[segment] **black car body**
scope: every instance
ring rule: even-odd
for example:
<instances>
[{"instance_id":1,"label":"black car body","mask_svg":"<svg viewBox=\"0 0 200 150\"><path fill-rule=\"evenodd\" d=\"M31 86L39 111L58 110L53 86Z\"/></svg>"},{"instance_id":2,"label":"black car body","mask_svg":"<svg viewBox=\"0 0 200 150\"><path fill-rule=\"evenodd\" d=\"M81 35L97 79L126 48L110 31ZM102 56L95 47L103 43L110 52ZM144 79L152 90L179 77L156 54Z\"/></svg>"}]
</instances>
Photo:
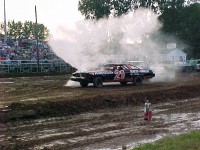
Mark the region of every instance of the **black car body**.
<instances>
[{"instance_id":1,"label":"black car body","mask_svg":"<svg viewBox=\"0 0 200 150\"><path fill-rule=\"evenodd\" d=\"M103 82L119 82L123 85L126 85L128 81L133 83L133 85L140 85L144 79L149 79L155 77L155 75L152 70L146 69L142 69L137 67L130 64L107 64L103 66L103 69L95 71L89 71L85 72L77 71L76 72L72 74L71 80L74 81L80 82L80 85L83 87L87 87L89 83L94 83L92 84L96 87L101 87L103 86Z\"/></svg>"}]
</instances>

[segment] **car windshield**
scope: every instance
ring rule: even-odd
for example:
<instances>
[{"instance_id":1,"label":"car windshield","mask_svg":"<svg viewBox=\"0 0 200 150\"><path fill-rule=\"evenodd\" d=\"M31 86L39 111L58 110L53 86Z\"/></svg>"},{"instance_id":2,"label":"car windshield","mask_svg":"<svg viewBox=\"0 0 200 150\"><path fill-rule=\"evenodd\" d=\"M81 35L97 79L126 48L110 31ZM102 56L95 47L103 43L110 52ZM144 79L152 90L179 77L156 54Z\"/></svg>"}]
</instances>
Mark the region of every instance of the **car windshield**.
<instances>
[{"instance_id":1,"label":"car windshield","mask_svg":"<svg viewBox=\"0 0 200 150\"><path fill-rule=\"evenodd\" d=\"M132 65L130 65L131 69L140 69L140 67Z\"/></svg>"},{"instance_id":2,"label":"car windshield","mask_svg":"<svg viewBox=\"0 0 200 150\"><path fill-rule=\"evenodd\" d=\"M117 69L120 70L118 69L129 70L130 68L133 69L140 69L140 67L129 64L125 65L126 64L104 64L106 65L101 65L97 68L100 70L107 70L112 71Z\"/></svg>"},{"instance_id":3,"label":"car windshield","mask_svg":"<svg viewBox=\"0 0 200 150\"><path fill-rule=\"evenodd\" d=\"M113 70L114 69L114 65L110 64L105 64L107 65L103 65L102 68L102 69L107 70Z\"/></svg>"}]
</instances>

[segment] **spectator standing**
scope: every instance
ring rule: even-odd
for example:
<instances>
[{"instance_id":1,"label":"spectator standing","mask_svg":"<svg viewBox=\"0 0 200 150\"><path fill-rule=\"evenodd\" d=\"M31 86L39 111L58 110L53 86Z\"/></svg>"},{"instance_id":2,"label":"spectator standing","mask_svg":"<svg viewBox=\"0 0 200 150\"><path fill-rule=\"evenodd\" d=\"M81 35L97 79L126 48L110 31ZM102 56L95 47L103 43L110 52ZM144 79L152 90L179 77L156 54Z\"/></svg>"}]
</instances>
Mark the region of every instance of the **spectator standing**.
<instances>
[{"instance_id":1,"label":"spectator standing","mask_svg":"<svg viewBox=\"0 0 200 150\"><path fill-rule=\"evenodd\" d=\"M144 120L151 121L152 119L152 113L151 108L151 104L148 99L147 99L145 103L144 110Z\"/></svg>"},{"instance_id":2,"label":"spectator standing","mask_svg":"<svg viewBox=\"0 0 200 150\"><path fill-rule=\"evenodd\" d=\"M14 45L16 49L19 45L18 40L15 39L14 44Z\"/></svg>"}]
</instances>

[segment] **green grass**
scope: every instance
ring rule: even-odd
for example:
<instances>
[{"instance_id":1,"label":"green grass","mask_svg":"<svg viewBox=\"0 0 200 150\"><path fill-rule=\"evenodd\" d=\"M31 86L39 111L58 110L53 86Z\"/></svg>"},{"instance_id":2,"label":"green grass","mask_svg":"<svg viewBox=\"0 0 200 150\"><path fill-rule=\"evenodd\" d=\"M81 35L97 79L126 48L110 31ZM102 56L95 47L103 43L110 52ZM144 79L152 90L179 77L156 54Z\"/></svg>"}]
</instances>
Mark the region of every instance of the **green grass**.
<instances>
[{"instance_id":1,"label":"green grass","mask_svg":"<svg viewBox=\"0 0 200 150\"><path fill-rule=\"evenodd\" d=\"M181 135L176 137L164 139L158 141L150 144L145 144L133 149L134 150L200 150L200 131L195 131L197 132L193 132L186 134Z\"/></svg>"}]
</instances>

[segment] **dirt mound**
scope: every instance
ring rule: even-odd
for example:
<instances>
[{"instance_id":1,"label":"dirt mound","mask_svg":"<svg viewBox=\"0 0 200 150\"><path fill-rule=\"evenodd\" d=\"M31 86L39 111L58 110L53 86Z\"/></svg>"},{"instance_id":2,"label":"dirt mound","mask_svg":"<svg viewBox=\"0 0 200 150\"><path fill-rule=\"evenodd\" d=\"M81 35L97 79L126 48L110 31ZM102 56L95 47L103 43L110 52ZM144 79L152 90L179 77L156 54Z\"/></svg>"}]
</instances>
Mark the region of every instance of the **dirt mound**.
<instances>
[{"instance_id":1,"label":"dirt mound","mask_svg":"<svg viewBox=\"0 0 200 150\"><path fill-rule=\"evenodd\" d=\"M47 101L37 102L32 104L28 104L15 102L11 104L8 108L10 110L8 114L8 119L25 118L30 118L49 117L62 116L78 114L85 112L93 111L99 109L114 108L124 106L139 106L143 105L146 98L150 99L153 104L164 102L174 101L184 99L189 99L194 98L200 96L200 84L193 85L183 85L161 89L141 90L141 91L124 93L120 92L114 94L106 95L99 95L91 97L84 98L70 99L71 100L66 99L55 101ZM118 88L122 88L124 87L119 87L115 90L118 91Z\"/></svg>"}]
</instances>

